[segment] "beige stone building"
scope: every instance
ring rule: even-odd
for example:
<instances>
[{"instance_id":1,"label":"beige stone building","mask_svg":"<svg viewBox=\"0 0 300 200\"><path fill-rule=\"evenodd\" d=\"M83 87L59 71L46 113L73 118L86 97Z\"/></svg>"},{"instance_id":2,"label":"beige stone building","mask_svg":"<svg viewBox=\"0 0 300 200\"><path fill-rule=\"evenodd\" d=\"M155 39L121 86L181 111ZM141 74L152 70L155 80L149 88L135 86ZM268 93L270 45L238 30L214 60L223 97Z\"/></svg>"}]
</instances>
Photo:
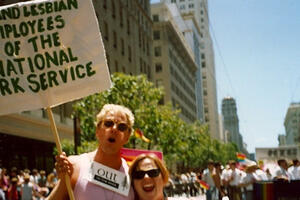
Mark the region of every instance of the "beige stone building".
<instances>
[{"instance_id":1,"label":"beige stone building","mask_svg":"<svg viewBox=\"0 0 300 200\"><path fill-rule=\"evenodd\" d=\"M208 5L208 0L163 0L163 2L169 3L176 4L180 12L183 16L193 14L200 29L201 40L200 45L201 68L202 80L202 84L204 111L204 121L208 123L212 137L219 140L221 139L219 123L218 107L217 100L216 77L214 58L214 54L213 45L211 37L209 28Z\"/></svg>"},{"instance_id":2,"label":"beige stone building","mask_svg":"<svg viewBox=\"0 0 300 200\"><path fill-rule=\"evenodd\" d=\"M257 161L261 160L262 161L266 163L269 162L275 162L279 159L286 159L287 161L291 161L294 159L300 159L300 147L296 145L287 145L289 146L270 147L263 147L255 148L256 158Z\"/></svg>"},{"instance_id":3,"label":"beige stone building","mask_svg":"<svg viewBox=\"0 0 300 200\"><path fill-rule=\"evenodd\" d=\"M195 73L197 69L193 52L187 43L183 35L174 19L172 14L169 9L169 7L162 3L152 4L151 9L153 20L153 47L154 51L153 62L153 68L155 69L154 76L154 81L157 86L163 86L165 90L165 95L163 101L164 103L171 102L173 106L181 109L181 118L187 122L194 122L197 118L196 100L195 91Z\"/></svg>"},{"instance_id":4,"label":"beige stone building","mask_svg":"<svg viewBox=\"0 0 300 200\"><path fill-rule=\"evenodd\" d=\"M152 21L150 15L150 0L129 1L131 0L124 1L120 0L102 0L100 1L93 1L101 32L106 52L108 65L111 73L116 72L121 72L133 75L142 74L146 74L150 81L152 78L152 73L151 69L152 63L151 57L152 53Z\"/></svg>"}]
</instances>

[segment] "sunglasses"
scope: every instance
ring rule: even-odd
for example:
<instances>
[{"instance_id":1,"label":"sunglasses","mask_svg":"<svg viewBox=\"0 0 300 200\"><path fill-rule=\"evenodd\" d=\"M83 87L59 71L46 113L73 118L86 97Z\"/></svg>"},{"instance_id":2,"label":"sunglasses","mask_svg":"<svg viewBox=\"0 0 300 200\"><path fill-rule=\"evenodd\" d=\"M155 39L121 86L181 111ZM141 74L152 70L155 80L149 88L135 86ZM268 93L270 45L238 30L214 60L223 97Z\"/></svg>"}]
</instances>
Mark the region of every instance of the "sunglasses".
<instances>
[{"instance_id":1,"label":"sunglasses","mask_svg":"<svg viewBox=\"0 0 300 200\"><path fill-rule=\"evenodd\" d=\"M144 177L146 173L149 177L153 178L159 176L160 172L160 169L150 169L152 170L142 171L135 171L132 175L133 179L140 179L144 178Z\"/></svg>"},{"instance_id":2,"label":"sunglasses","mask_svg":"<svg viewBox=\"0 0 300 200\"><path fill-rule=\"evenodd\" d=\"M105 120L103 123L105 127L110 128L114 126L116 124L117 126L117 130L122 131L120 132L124 132L128 130L129 128L127 124L122 122L121 123L115 123L114 121L110 120Z\"/></svg>"}]
</instances>

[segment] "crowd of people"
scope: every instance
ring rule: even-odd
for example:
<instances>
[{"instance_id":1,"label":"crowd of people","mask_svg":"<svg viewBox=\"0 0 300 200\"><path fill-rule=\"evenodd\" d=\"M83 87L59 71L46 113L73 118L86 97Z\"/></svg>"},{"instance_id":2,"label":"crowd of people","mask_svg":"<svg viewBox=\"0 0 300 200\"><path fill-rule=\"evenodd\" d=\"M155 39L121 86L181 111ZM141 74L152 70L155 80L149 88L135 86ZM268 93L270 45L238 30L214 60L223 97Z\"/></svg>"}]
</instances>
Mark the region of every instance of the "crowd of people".
<instances>
[{"instance_id":1,"label":"crowd of people","mask_svg":"<svg viewBox=\"0 0 300 200\"><path fill-rule=\"evenodd\" d=\"M42 170L38 171L37 169L29 170L30 169L19 170L15 167L8 170L5 168L0 168L0 200L42 200L46 198L48 194L52 191L57 182L57 177L55 169L50 173L46 175L46 171Z\"/></svg>"},{"instance_id":2,"label":"crowd of people","mask_svg":"<svg viewBox=\"0 0 300 200\"><path fill-rule=\"evenodd\" d=\"M228 196L230 200L253 200L253 184L257 181L280 180L288 181L294 179L300 179L300 172L299 161L295 160L292 167L288 168L288 164L286 160L278 160L278 167L272 175L269 169L263 170L253 161L249 162L243 166L239 165L234 161L230 161L224 166L219 163L208 161L207 168L199 173L192 172L180 174L169 174L169 173L163 161L153 154L143 154L137 157L129 167L120 154L120 150L128 141L131 134L134 121L133 113L127 108L120 105L110 104L106 104L98 114L97 119L95 135L99 143L98 147L95 151L68 157L63 153L56 157L55 170L46 177L45 171L30 170L24 170L17 173L17 169L11 169L9 176L6 169L1 169L0 190L0 200L41 200L46 198L48 200L60 200L69 199L68 195L68 191L65 179L67 173L70 177L71 189L73 190L75 199L85 200L98 199L109 199L126 200L130 199L145 200L153 200L176 199L171 196L184 194L188 197L196 196L201 193L206 193L206 200L217 200ZM129 178L131 182L127 195L122 194L113 190L94 184L97 177L89 174L97 169L93 163L97 163L104 167L117 171ZM127 184L127 178L123 181Z\"/></svg>"},{"instance_id":3,"label":"crowd of people","mask_svg":"<svg viewBox=\"0 0 300 200\"><path fill-rule=\"evenodd\" d=\"M267 182L278 181L289 182L293 180L300 180L300 162L296 159L289 165L285 159L281 159L277 161L277 165L273 165L271 169L266 167L260 166L254 161L249 161L245 163L238 163L235 161L230 161L224 166L220 165L220 163L208 162L207 169L204 170L200 178L207 183L210 187L206 191L206 200L216 200L221 199L226 196L231 200L254 200L254 183L259 182Z\"/></svg>"}]
</instances>

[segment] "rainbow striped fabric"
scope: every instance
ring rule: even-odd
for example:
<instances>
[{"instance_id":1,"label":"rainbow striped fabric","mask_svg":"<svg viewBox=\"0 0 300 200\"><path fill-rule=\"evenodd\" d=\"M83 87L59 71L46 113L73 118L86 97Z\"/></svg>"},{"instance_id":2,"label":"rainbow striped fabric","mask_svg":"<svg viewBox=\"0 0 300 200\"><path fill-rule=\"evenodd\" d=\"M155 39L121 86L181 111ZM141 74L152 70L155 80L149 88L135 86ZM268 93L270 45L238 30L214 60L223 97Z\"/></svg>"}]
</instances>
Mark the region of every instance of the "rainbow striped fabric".
<instances>
[{"instance_id":1,"label":"rainbow striped fabric","mask_svg":"<svg viewBox=\"0 0 300 200\"><path fill-rule=\"evenodd\" d=\"M120 153L122 158L124 158L129 166L130 166L133 161L138 155L143 154L151 154L149 153L155 154L161 161L163 158L163 153L159 151L147 150L136 149L122 148Z\"/></svg>"},{"instance_id":2,"label":"rainbow striped fabric","mask_svg":"<svg viewBox=\"0 0 300 200\"><path fill-rule=\"evenodd\" d=\"M198 180L198 181L200 185L200 187L201 187L207 190L210 188L209 184L202 180Z\"/></svg>"},{"instance_id":3,"label":"rainbow striped fabric","mask_svg":"<svg viewBox=\"0 0 300 200\"><path fill-rule=\"evenodd\" d=\"M275 196L274 195L274 184L271 182L265 182L259 183L259 182L254 184L254 190L255 194L254 195L254 199L265 200L273 200Z\"/></svg>"},{"instance_id":4,"label":"rainbow striped fabric","mask_svg":"<svg viewBox=\"0 0 300 200\"><path fill-rule=\"evenodd\" d=\"M246 157L246 155L242 153L236 153L237 159L240 163L241 162L245 161Z\"/></svg>"}]
</instances>

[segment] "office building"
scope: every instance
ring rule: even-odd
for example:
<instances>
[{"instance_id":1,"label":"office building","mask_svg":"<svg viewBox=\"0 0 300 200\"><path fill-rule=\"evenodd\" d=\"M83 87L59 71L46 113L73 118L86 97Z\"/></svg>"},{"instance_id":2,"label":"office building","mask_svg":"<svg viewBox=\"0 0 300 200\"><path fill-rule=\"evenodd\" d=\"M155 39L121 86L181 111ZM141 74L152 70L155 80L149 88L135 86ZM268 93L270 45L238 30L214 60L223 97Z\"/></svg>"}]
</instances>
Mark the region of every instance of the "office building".
<instances>
[{"instance_id":1,"label":"office building","mask_svg":"<svg viewBox=\"0 0 300 200\"><path fill-rule=\"evenodd\" d=\"M183 20L179 18L175 20L174 16L180 17L180 14L176 15L176 7L162 3L152 4L151 9L153 20L153 45L154 49L153 64L153 68L155 69L154 78L154 83L158 86L163 86L165 90L165 95L162 102L164 103L171 102L173 106L181 109L180 117L187 122L194 122L197 118L197 112L195 90L195 73L197 69L193 52L189 45L187 44L186 40L179 27L185 25Z\"/></svg>"},{"instance_id":2,"label":"office building","mask_svg":"<svg viewBox=\"0 0 300 200\"><path fill-rule=\"evenodd\" d=\"M203 97L204 113L204 121L208 123L210 132L212 137L216 139L220 140L221 136L219 130L218 106L217 103L216 78L215 71L214 54L213 45L210 33L209 26L208 8L208 4L207 0L161 0L167 3L176 4L182 16L186 16L193 15L196 23L199 28L200 42L199 41L200 49L199 48L200 56L201 68L197 74L197 79L198 83L197 87L201 87L203 92L201 96ZM200 78L202 84L199 86ZM201 73L202 78L198 77Z\"/></svg>"},{"instance_id":3,"label":"office building","mask_svg":"<svg viewBox=\"0 0 300 200\"><path fill-rule=\"evenodd\" d=\"M240 136L239 127L239 119L238 119L236 103L233 97L227 97L222 100L222 109L223 121L223 125L225 132L228 132L228 142L231 142L236 144L239 149L239 150L243 150L243 140L241 134Z\"/></svg>"},{"instance_id":4,"label":"office building","mask_svg":"<svg viewBox=\"0 0 300 200\"><path fill-rule=\"evenodd\" d=\"M295 145L300 143L300 103L291 103L287 111L284 122L285 129L286 135L286 145Z\"/></svg>"}]
</instances>

